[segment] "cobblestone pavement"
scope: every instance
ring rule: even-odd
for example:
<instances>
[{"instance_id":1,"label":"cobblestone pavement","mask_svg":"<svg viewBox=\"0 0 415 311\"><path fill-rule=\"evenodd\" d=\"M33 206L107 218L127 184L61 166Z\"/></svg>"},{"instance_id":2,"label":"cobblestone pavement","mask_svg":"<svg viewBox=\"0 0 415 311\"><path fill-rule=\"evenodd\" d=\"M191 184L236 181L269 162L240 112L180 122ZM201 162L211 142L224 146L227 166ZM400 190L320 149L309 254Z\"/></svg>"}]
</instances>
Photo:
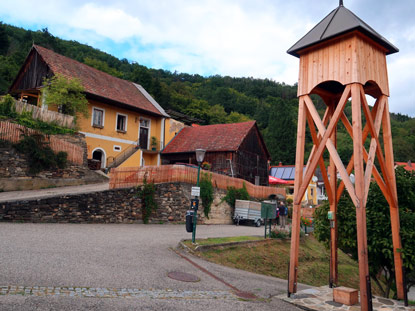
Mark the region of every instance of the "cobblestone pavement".
<instances>
[{"instance_id":1,"label":"cobblestone pavement","mask_svg":"<svg viewBox=\"0 0 415 311\"><path fill-rule=\"evenodd\" d=\"M327 310L352 311L360 311L360 304L349 306L339 303L333 301L333 290L328 287L330 286L322 286L322 287L303 290L298 292L290 297L283 295L277 297L281 299L301 308L305 307L308 310L329 311ZM373 310L382 311L415 311L415 307L405 307L403 302L374 296L372 297Z\"/></svg>"},{"instance_id":2,"label":"cobblestone pavement","mask_svg":"<svg viewBox=\"0 0 415 311\"><path fill-rule=\"evenodd\" d=\"M111 311L120 310L192 311L196 309L209 311L228 310L248 311L259 310L300 311L296 307L275 297L286 291L286 281L214 264L188 254L184 254L197 264L196 266L172 250L181 239L191 238L191 234L187 233L184 225L71 224L0 223L0 311L45 310L58 310L62 311L83 310ZM200 225L197 232L197 238L249 235L263 236L263 227L257 228L252 226ZM198 278L198 282L183 282L168 276L172 272L188 273ZM246 298L243 293L256 295L257 299Z\"/></svg>"},{"instance_id":3,"label":"cobblestone pavement","mask_svg":"<svg viewBox=\"0 0 415 311\"><path fill-rule=\"evenodd\" d=\"M42 296L80 297L99 298L141 298L166 299L239 299L232 291L200 291L178 290L167 289L165 290L149 290L125 288L98 288L76 287L50 287L36 286L32 287L22 286L0 286L0 295Z\"/></svg>"}]
</instances>

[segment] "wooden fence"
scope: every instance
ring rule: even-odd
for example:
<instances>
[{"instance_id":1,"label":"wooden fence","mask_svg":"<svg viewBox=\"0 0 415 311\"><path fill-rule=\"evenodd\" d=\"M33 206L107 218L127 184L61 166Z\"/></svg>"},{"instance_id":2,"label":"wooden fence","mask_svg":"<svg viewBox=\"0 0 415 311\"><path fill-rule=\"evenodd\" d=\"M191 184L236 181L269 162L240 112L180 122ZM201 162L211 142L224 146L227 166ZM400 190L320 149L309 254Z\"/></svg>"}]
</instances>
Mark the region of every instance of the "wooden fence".
<instances>
[{"instance_id":1,"label":"wooden fence","mask_svg":"<svg viewBox=\"0 0 415 311\"><path fill-rule=\"evenodd\" d=\"M63 151L67 153L67 160L75 164L82 165L83 163L83 155L84 151L82 147L73 144L61 139L59 139L53 136L46 136L46 141L49 142L51 148L56 152ZM3 121L0 121L0 139L9 141L13 143L17 143L21 139L21 135L23 131L27 131L28 134L39 133L36 131L17 124Z\"/></svg>"},{"instance_id":2,"label":"wooden fence","mask_svg":"<svg viewBox=\"0 0 415 311\"><path fill-rule=\"evenodd\" d=\"M148 182L152 182L156 184L161 183L178 182L182 182L196 185L197 181L197 170L198 169L181 165L165 165L161 166L147 166L139 168L132 167L130 168L116 168L111 170L110 177L110 189L132 187L138 186L143 184L144 177L146 176ZM285 198L285 189L281 188L260 186L256 186L245 180L215 173L209 172L212 176L212 182L214 187L225 190L229 187L242 188L244 183L250 196L257 198L268 198L269 195L274 194L282 194ZM201 174L208 172L206 171L202 170Z\"/></svg>"},{"instance_id":3,"label":"wooden fence","mask_svg":"<svg viewBox=\"0 0 415 311\"><path fill-rule=\"evenodd\" d=\"M33 119L37 119L49 123L54 123L64 127L71 128L75 127L74 117L69 115L63 114L58 112L52 111L19 101L14 100L16 113L21 114L26 111L31 112Z\"/></svg>"}]
</instances>

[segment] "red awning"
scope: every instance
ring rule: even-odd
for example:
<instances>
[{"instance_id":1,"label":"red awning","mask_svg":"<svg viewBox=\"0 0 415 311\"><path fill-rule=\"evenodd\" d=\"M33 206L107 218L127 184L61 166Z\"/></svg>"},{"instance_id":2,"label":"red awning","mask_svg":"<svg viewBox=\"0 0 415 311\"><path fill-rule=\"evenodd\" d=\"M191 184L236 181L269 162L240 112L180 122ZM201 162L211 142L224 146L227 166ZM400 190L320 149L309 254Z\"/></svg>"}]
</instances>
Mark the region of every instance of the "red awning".
<instances>
[{"instance_id":1,"label":"red awning","mask_svg":"<svg viewBox=\"0 0 415 311\"><path fill-rule=\"evenodd\" d=\"M278 178L271 176L269 176L269 184L287 184L290 182L279 178Z\"/></svg>"}]
</instances>

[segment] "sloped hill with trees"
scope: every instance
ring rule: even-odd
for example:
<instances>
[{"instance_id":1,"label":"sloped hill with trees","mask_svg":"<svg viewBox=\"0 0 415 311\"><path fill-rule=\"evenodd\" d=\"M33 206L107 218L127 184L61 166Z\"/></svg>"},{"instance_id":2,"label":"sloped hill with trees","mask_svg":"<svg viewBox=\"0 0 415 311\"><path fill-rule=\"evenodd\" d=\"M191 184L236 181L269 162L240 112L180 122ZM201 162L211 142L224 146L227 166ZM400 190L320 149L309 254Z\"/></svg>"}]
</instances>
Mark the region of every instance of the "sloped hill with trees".
<instances>
[{"instance_id":1,"label":"sloped hill with trees","mask_svg":"<svg viewBox=\"0 0 415 311\"><path fill-rule=\"evenodd\" d=\"M52 35L47 28L40 31L32 31L0 23L0 95L6 93L17 73L33 43L49 48L56 52L94 67L115 76L141 84L161 105L165 109L172 109L204 121L204 124L229 123L245 121L252 119L256 120L270 152L273 165L281 161L285 164L293 164L295 159L297 112L298 101L296 96L297 86L273 81L268 79L222 77L218 75L208 77L167 71L162 69L152 69L126 59L120 59L89 46L74 41L62 40ZM391 114L395 157L396 161L402 161L415 160L415 119L401 114ZM339 128L339 153L347 161L352 151L351 141L344 129ZM320 102L318 106L322 110L325 105Z\"/></svg>"}]
</instances>

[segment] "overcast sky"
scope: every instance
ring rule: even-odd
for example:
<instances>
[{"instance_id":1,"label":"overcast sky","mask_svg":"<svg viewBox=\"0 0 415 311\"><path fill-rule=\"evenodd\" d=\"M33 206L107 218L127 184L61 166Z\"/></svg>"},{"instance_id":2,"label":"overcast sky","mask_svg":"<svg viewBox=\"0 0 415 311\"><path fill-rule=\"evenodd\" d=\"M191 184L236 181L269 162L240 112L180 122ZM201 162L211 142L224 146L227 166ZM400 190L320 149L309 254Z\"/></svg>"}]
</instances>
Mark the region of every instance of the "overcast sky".
<instances>
[{"instance_id":1,"label":"overcast sky","mask_svg":"<svg viewBox=\"0 0 415 311\"><path fill-rule=\"evenodd\" d=\"M41 2L28 0L0 0L0 21L27 29L38 30L47 27L52 34L61 38L85 43L120 58L124 58L152 68L158 68L206 76L218 74L239 77L267 78L293 85L298 79L298 59L285 53L287 50L339 4L339 0L201 0L96 0L92 1L70 0L45 0ZM391 95L389 102L391 111L415 116L415 17L415 0L344 0L344 5L399 48L400 52L387 57Z\"/></svg>"}]
</instances>

